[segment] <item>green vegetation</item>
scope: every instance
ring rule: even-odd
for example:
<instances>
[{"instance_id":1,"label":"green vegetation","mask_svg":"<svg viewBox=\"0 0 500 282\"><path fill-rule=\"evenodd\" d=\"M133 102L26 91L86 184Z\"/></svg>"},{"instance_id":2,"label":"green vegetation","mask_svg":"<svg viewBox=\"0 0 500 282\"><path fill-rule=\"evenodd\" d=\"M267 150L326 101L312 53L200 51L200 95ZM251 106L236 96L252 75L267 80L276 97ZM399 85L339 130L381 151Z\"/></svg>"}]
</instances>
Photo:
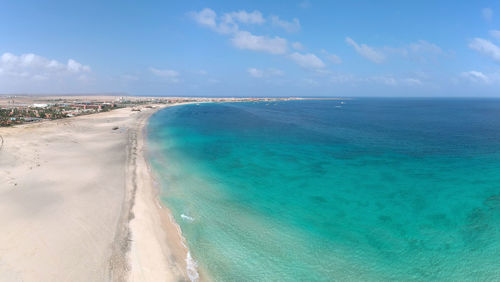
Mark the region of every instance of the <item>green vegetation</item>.
<instances>
[{"instance_id":1,"label":"green vegetation","mask_svg":"<svg viewBox=\"0 0 500 282\"><path fill-rule=\"evenodd\" d=\"M99 112L108 111L120 107L115 104L78 104L74 105L62 104L57 104L41 108L29 107L16 107L0 109L0 126L9 126L17 124L21 124L27 122L31 122L43 120L51 120Z\"/></svg>"}]
</instances>

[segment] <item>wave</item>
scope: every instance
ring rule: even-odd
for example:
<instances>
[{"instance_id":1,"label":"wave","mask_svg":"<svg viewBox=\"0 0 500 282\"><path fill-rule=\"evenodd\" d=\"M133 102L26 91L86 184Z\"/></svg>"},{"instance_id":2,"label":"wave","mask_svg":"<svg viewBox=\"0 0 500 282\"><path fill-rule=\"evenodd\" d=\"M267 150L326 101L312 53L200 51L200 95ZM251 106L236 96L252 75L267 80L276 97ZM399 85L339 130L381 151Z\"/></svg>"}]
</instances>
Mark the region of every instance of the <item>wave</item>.
<instances>
[{"instance_id":1,"label":"wave","mask_svg":"<svg viewBox=\"0 0 500 282\"><path fill-rule=\"evenodd\" d=\"M181 214L181 218L187 220L191 222L194 221L194 218L184 214Z\"/></svg>"},{"instance_id":2,"label":"wave","mask_svg":"<svg viewBox=\"0 0 500 282\"><path fill-rule=\"evenodd\" d=\"M187 272L189 279L193 282L195 282L199 280L199 274L197 270L197 266L198 266L197 262L193 259L189 251L188 251L186 259L186 266Z\"/></svg>"},{"instance_id":3,"label":"wave","mask_svg":"<svg viewBox=\"0 0 500 282\"><path fill-rule=\"evenodd\" d=\"M174 223L182 239L181 244L186 248L187 252L186 259L185 258L186 264L186 270L188 277L189 278L191 282L195 282L199 281L199 274L197 270L198 264L196 260L194 260L190 253L189 249L186 243L185 239L182 234L182 230L175 220L172 214L169 214L169 217L172 223ZM195 219L184 214L181 214L181 218L186 219L193 221Z\"/></svg>"}]
</instances>

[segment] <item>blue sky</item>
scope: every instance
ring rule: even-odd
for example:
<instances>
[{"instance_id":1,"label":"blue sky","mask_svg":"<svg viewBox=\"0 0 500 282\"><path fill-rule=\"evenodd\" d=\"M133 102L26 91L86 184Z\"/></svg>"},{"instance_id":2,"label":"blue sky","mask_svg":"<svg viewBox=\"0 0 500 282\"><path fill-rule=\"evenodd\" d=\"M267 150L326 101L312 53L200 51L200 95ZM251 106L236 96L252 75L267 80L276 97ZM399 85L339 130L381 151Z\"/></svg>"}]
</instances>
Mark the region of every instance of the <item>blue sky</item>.
<instances>
[{"instance_id":1,"label":"blue sky","mask_svg":"<svg viewBox=\"0 0 500 282\"><path fill-rule=\"evenodd\" d=\"M137 95L202 96L478 96L500 97L500 1L212 1L7 1L0 0L0 93L64 93L125 92Z\"/></svg>"}]
</instances>

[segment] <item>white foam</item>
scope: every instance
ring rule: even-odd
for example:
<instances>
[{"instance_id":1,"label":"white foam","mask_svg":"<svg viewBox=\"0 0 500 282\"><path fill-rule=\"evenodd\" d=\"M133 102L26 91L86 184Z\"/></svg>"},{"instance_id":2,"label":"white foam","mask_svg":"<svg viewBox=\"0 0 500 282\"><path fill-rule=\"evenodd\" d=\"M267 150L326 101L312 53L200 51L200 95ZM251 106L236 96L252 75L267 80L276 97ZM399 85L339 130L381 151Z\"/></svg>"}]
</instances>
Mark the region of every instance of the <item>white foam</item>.
<instances>
[{"instance_id":1,"label":"white foam","mask_svg":"<svg viewBox=\"0 0 500 282\"><path fill-rule=\"evenodd\" d=\"M194 221L194 218L184 214L181 214L181 218L185 220L187 220L191 222Z\"/></svg>"},{"instance_id":2,"label":"white foam","mask_svg":"<svg viewBox=\"0 0 500 282\"><path fill-rule=\"evenodd\" d=\"M190 281L195 282L199 280L199 274L197 270L197 263L192 257L189 251L188 251L186 259L186 268L188 276L190 280Z\"/></svg>"}]
</instances>

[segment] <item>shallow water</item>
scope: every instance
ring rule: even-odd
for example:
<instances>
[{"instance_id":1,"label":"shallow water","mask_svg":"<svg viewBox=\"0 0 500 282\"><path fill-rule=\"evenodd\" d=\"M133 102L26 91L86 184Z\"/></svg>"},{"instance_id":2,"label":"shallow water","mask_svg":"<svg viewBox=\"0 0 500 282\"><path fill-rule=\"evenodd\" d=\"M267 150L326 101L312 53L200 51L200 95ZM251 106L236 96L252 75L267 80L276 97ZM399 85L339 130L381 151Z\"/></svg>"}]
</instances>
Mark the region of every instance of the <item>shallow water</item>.
<instances>
[{"instance_id":1,"label":"shallow water","mask_svg":"<svg viewBox=\"0 0 500 282\"><path fill-rule=\"evenodd\" d=\"M162 186L162 199L171 209L187 240L191 253L202 271L219 281L261 281L266 280L295 281L367 280L372 281L401 280L407 281L500 279L500 136L500 100L456 99L354 99L342 104L338 101L309 101L207 104L178 106L160 111L151 118L148 130L151 162Z\"/></svg>"}]
</instances>

